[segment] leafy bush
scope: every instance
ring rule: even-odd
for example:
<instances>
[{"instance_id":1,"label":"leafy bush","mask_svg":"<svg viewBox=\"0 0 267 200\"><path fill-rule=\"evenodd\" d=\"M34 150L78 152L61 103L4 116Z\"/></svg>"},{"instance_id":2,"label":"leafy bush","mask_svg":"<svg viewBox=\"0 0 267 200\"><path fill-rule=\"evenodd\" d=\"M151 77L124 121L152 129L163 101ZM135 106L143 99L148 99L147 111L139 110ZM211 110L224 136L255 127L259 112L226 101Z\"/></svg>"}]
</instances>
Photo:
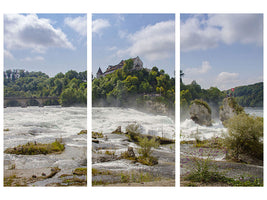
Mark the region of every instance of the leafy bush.
<instances>
[{"instance_id":1,"label":"leafy bush","mask_svg":"<svg viewBox=\"0 0 267 200\"><path fill-rule=\"evenodd\" d=\"M148 165L154 165L158 163L158 159L152 156L151 155L153 151L152 148L158 148L159 144L156 140L155 138L150 139L146 137L141 138L140 136L139 141L140 149L139 147L138 152L141 156L138 157L138 161L143 164Z\"/></svg>"},{"instance_id":2,"label":"leafy bush","mask_svg":"<svg viewBox=\"0 0 267 200\"><path fill-rule=\"evenodd\" d=\"M228 102L230 107L232 107L235 111L237 115L242 113L243 111L244 113L244 108L237 103L235 99L236 98L230 97L228 97Z\"/></svg>"},{"instance_id":3,"label":"leafy bush","mask_svg":"<svg viewBox=\"0 0 267 200\"><path fill-rule=\"evenodd\" d=\"M259 117L251 116L244 113L240 114L235 116L230 119L226 121L226 126L228 129L228 133L225 137L225 145L229 152L229 156L239 161L240 154L244 154L258 159L263 160L263 118Z\"/></svg>"},{"instance_id":4,"label":"leafy bush","mask_svg":"<svg viewBox=\"0 0 267 200\"><path fill-rule=\"evenodd\" d=\"M126 131L128 134L128 136L131 141L138 142L139 140L140 135L142 130L142 126L140 124L134 123L135 124L130 124L126 127Z\"/></svg>"},{"instance_id":5,"label":"leafy bush","mask_svg":"<svg viewBox=\"0 0 267 200\"><path fill-rule=\"evenodd\" d=\"M149 140L147 137L143 137L145 138L139 138L139 144L141 148L138 149L138 153L142 155L143 157L147 157L151 156L152 150L152 148L156 148L160 145L158 144L160 143L156 142L155 138Z\"/></svg>"}]
</instances>

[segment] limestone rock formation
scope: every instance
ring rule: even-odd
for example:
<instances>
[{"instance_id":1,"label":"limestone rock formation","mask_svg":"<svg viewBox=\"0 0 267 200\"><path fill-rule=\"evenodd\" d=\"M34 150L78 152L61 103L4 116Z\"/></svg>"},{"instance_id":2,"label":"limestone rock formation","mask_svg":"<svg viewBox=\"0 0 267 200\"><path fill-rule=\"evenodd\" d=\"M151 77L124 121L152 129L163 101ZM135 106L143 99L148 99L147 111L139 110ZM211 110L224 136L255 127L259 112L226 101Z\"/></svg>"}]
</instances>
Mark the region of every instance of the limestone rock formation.
<instances>
[{"instance_id":1,"label":"limestone rock formation","mask_svg":"<svg viewBox=\"0 0 267 200\"><path fill-rule=\"evenodd\" d=\"M190 108L190 116L193 121L198 124L201 125L211 126L212 125L211 118L211 110L207 103L201 100L194 100L191 105Z\"/></svg>"},{"instance_id":2,"label":"limestone rock formation","mask_svg":"<svg viewBox=\"0 0 267 200\"><path fill-rule=\"evenodd\" d=\"M220 119L224 125L225 121L229 119L235 115L239 114L245 110L242 109L244 108L237 104L237 103L233 97L228 97L223 100L223 104L220 108L219 117L220 115Z\"/></svg>"}]
</instances>

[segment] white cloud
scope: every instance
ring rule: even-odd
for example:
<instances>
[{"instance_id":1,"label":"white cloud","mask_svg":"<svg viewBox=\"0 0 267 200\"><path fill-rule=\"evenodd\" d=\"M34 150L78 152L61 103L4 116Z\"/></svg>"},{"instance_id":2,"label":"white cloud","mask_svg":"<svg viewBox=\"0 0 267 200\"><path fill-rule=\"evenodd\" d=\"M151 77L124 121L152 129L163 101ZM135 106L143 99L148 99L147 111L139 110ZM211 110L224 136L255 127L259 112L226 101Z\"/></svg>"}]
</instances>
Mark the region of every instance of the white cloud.
<instances>
[{"instance_id":1,"label":"white cloud","mask_svg":"<svg viewBox=\"0 0 267 200\"><path fill-rule=\"evenodd\" d=\"M224 90L227 89L228 89L234 86L235 85L240 85L241 83L239 79L239 75L238 73L222 72L217 76L216 81L216 86L217 84L219 88Z\"/></svg>"},{"instance_id":2,"label":"white cloud","mask_svg":"<svg viewBox=\"0 0 267 200\"><path fill-rule=\"evenodd\" d=\"M120 30L119 29L118 34L121 39L124 39L127 35L128 34L127 31Z\"/></svg>"},{"instance_id":3,"label":"white cloud","mask_svg":"<svg viewBox=\"0 0 267 200\"><path fill-rule=\"evenodd\" d=\"M13 59L14 57L8 50L4 49L4 56L5 58L9 58Z\"/></svg>"},{"instance_id":4,"label":"white cloud","mask_svg":"<svg viewBox=\"0 0 267 200\"><path fill-rule=\"evenodd\" d=\"M185 22L181 22L181 51L204 50L210 48L214 48L221 42L228 44L239 42L243 44L247 44L252 43L261 46L263 42L263 16L259 14L213 14L215 15L210 15L206 18L200 17L197 15L187 19Z\"/></svg>"},{"instance_id":5,"label":"white cloud","mask_svg":"<svg viewBox=\"0 0 267 200\"><path fill-rule=\"evenodd\" d=\"M253 43L254 43L258 45L262 45L263 39L263 16L258 14L221 14L219 15L211 15L209 22L210 26L217 26L221 27L221 40L227 44L231 44L235 42L239 42L244 44Z\"/></svg>"},{"instance_id":6,"label":"white cloud","mask_svg":"<svg viewBox=\"0 0 267 200\"><path fill-rule=\"evenodd\" d=\"M183 51L200 50L198 49L205 50L209 48L213 48L217 46L219 39L220 35L220 31L217 29L212 27L208 27L205 21L198 19L198 17L194 17L189 19L185 22L181 22L180 34L181 50ZM205 28L201 27L205 26Z\"/></svg>"},{"instance_id":7,"label":"white cloud","mask_svg":"<svg viewBox=\"0 0 267 200\"><path fill-rule=\"evenodd\" d=\"M222 72L217 76L217 80L220 81L227 81L235 79L240 75L237 73L223 72Z\"/></svg>"},{"instance_id":8,"label":"white cloud","mask_svg":"<svg viewBox=\"0 0 267 200\"><path fill-rule=\"evenodd\" d=\"M211 68L211 67L208 61L203 61L201 66L197 68L189 68L185 70L186 74L204 74L208 72Z\"/></svg>"},{"instance_id":9,"label":"white cloud","mask_svg":"<svg viewBox=\"0 0 267 200\"><path fill-rule=\"evenodd\" d=\"M74 46L68 41L67 37L60 29L56 29L53 27L48 19L40 18L34 14L25 15L15 14L4 15L4 45L7 50L22 49L32 49L33 51L42 52L51 47L63 48L74 49Z\"/></svg>"},{"instance_id":10,"label":"white cloud","mask_svg":"<svg viewBox=\"0 0 267 200\"><path fill-rule=\"evenodd\" d=\"M112 51L114 51L118 49L116 46L111 46L113 47L108 47L107 50Z\"/></svg>"},{"instance_id":11,"label":"white cloud","mask_svg":"<svg viewBox=\"0 0 267 200\"><path fill-rule=\"evenodd\" d=\"M73 18L69 17L65 18L64 23L68 25L71 28L80 34L80 35L85 36L87 35L87 20L86 16L81 17L80 15L79 17Z\"/></svg>"},{"instance_id":12,"label":"white cloud","mask_svg":"<svg viewBox=\"0 0 267 200\"><path fill-rule=\"evenodd\" d=\"M21 61L25 61L29 62L36 61L43 61L44 59L44 57L40 56L36 56L34 57L28 57L21 59Z\"/></svg>"},{"instance_id":13,"label":"white cloud","mask_svg":"<svg viewBox=\"0 0 267 200\"><path fill-rule=\"evenodd\" d=\"M108 27L110 27L110 24L108 20L102 19L97 19L93 21L92 24L92 32L100 35L102 34L102 30Z\"/></svg>"},{"instance_id":14,"label":"white cloud","mask_svg":"<svg viewBox=\"0 0 267 200\"><path fill-rule=\"evenodd\" d=\"M129 55L133 57L138 56L144 57L150 61L158 60L170 57L174 53L175 47L175 21L163 21L165 22L160 22L153 25L149 25L134 33L129 35L127 37L131 43L131 45L129 48L120 50L116 54L121 57L125 55Z\"/></svg>"}]
</instances>

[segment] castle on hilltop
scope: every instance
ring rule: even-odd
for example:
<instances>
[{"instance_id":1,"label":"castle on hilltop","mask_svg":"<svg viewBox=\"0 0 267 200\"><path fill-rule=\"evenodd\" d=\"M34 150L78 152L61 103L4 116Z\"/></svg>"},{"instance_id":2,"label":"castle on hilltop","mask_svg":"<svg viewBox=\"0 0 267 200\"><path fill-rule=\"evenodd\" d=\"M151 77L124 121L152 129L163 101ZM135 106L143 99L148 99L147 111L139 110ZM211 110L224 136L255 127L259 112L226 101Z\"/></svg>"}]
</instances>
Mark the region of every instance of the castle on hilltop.
<instances>
[{"instance_id":1,"label":"castle on hilltop","mask_svg":"<svg viewBox=\"0 0 267 200\"><path fill-rule=\"evenodd\" d=\"M110 64L104 73L103 73L100 67L99 67L98 71L96 75L97 75L97 78L103 77L114 72L114 71L122 68L125 62L125 60L120 60L122 61L118 64L113 66L111 65ZM143 69L143 63L139 57L138 55L136 58L131 58L133 61L133 70L138 70Z\"/></svg>"}]
</instances>

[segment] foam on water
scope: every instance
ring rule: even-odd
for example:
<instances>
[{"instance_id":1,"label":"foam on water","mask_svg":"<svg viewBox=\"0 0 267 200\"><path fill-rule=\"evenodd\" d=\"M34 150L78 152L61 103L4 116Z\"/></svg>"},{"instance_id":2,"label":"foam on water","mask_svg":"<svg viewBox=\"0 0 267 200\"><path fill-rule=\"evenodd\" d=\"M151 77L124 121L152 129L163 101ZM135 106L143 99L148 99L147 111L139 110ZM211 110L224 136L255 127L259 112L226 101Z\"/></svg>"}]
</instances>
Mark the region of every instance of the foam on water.
<instances>
[{"instance_id":1,"label":"foam on water","mask_svg":"<svg viewBox=\"0 0 267 200\"><path fill-rule=\"evenodd\" d=\"M197 124L192 120L190 119L186 119L180 123L180 130L181 140L195 140L196 136L197 137L200 139L208 139L212 137L221 137L223 133L224 133L228 130L222 125L222 122L218 119L213 119L213 121L212 126L209 127L205 126L201 126ZM245 112L251 115L259 116L263 116L263 109L261 108L245 108Z\"/></svg>"},{"instance_id":2,"label":"foam on water","mask_svg":"<svg viewBox=\"0 0 267 200\"><path fill-rule=\"evenodd\" d=\"M110 133L115 130L119 126L121 126L123 132L128 124L136 123L140 124L143 128L142 134L147 134L159 136L163 136L169 138L175 138L175 125L174 121L170 118L166 116L156 115L149 114L132 109L128 108L106 107L93 107L92 110L92 130L94 131L106 133Z\"/></svg>"},{"instance_id":3,"label":"foam on water","mask_svg":"<svg viewBox=\"0 0 267 200\"><path fill-rule=\"evenodd\" d=\"M10 131L4 131L4 149L11 147L13 147L35 141L38 143L50 143L55 141L55 139L61 138L65 144L65 150L62 154L54 155L39 155L33 156L15 155L5 154L4 157L6 163L14 163L17 169L27 169L45 167L50 167L56 164L63 168L74 167L80 166L81 160L86 160L87 136L85 135L76 135L82 130L87 129L87 108L81 107L71 107L50 106L46 107L29 107L25 108L15 107L9 107L4 109L4 128ZM5 166L6 169L11 166Z\"/></svg>"}]
</instances>

